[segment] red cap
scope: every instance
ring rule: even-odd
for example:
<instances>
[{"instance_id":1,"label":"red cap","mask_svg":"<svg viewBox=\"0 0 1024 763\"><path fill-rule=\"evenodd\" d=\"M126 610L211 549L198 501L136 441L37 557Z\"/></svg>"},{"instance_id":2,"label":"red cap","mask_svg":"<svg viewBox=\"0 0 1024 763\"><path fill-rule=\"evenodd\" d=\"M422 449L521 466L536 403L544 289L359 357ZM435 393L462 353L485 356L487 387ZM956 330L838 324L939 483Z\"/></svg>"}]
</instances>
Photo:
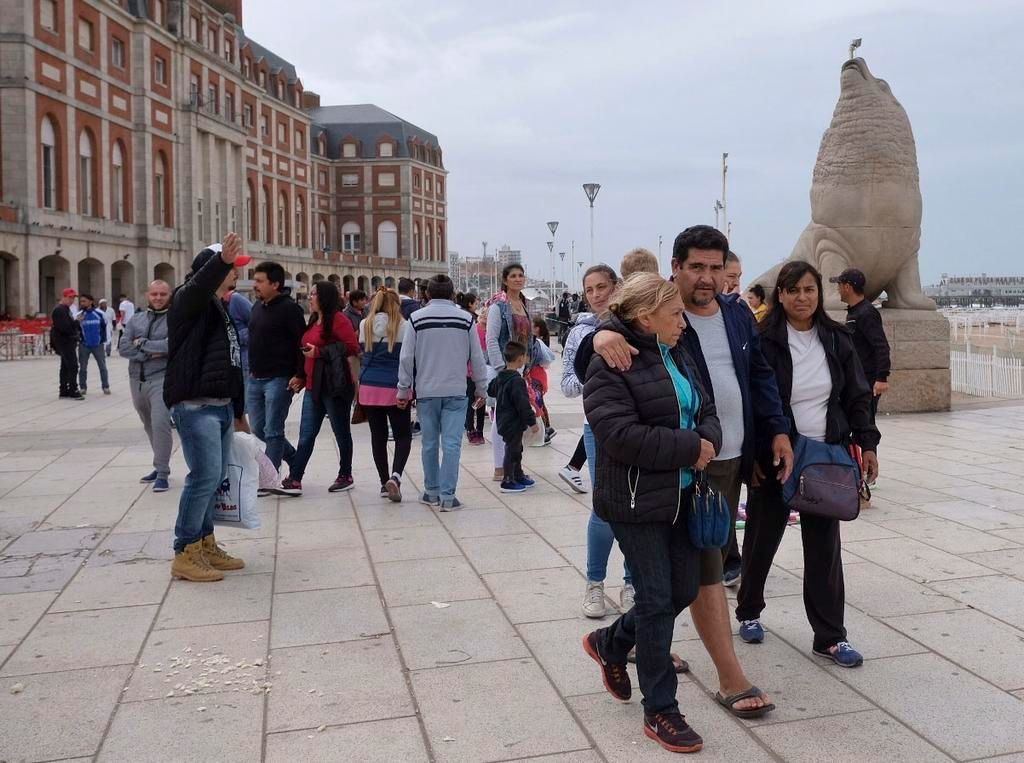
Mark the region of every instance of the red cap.
<instances>
[{"instance_id":1,"label":"red cap","mask_svg":"<svg viewBox=\"0 0 1024 763\"><path fill-rule=\"evenodd\" d=\"M65 288L62 293L63 298L75 297L79 296L78 295L74 288Z\"/></svg>"},{"instance_id":2,"label":"red cap","mask_svg":"<svg viewBox=\"0 0 1024 763\"><path fill-rule=\"evenodd\" d=\"M234 264L235 267L242 267L248 264L252 261L252 256L241 254L236 256Z\"/></svg>"}]
</instances>

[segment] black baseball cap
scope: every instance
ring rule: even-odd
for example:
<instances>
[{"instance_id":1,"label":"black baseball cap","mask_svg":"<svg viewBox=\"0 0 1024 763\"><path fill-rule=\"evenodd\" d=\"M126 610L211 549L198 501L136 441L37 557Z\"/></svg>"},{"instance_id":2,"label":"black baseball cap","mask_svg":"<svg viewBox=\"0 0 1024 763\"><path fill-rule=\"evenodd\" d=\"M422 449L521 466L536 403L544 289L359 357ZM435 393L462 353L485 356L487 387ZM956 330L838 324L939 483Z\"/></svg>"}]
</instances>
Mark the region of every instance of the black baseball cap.
<instances>
[{"instance_id":1,"label":"black baseball cap","mask_svg":"<svg viewBox=\"0 0 1024 763\"><path fill-rule=\"evenodd\" d=\"M833 277L828 280L832 283L843 284L849 284L859 291L863 291L866 285L866 278L864 274L861 270L854 268L848 268L842 272L839 276Z\"/></svg>"}]
</instances>

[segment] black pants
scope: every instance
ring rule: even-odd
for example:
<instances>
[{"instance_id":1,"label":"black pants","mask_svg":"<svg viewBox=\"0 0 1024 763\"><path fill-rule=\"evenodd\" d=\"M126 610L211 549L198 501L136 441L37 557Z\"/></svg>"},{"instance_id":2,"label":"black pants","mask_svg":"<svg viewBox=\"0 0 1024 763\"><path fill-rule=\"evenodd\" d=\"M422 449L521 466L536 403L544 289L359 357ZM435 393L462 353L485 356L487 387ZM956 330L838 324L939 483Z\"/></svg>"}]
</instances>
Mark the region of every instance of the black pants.
<instances>
[{"instance_id":1,"label":"black pants","mask_svg":"<svg viewBox=\"0 0 1024 763\"><path fill-rule=\"evenodd\" d=\"M411 419L411 411L408 406L403 410L395 406L364 406L371 435L371 445L373 457L380 481L382 485L390 479L392 473L401 475L404 471L411 449L412 436ZM388 422L395 437L395 448L393 464L389 472L387 447L388 439Z\"/></svg>"},{"instance_id":2,"label":"black pants","mask_svg":"<svg viewBox=\"0 0 1024 763\"><path fill-rule=\"evenodd\" d=\"M628 565L636 592L634 607L601 632L600 652L609 663L624 664L630 649L635 645L638 677L645 713L673 712L679 708L676 698L677 678L670 653L675 618L696 599L699 589L700 551L691 544L685 522L667 523L622 523L614 521L610 524Z\"/></svg>"},{"instance_id":3,"label":"black pants","mask_svg":"<svg viewBox=\"0 0 1024 763\"><path fill-rule=\"evenodd\" d=\"M505 481L513 481L519 477L523 476L522 464L523 444L523 432L519 432L510 438L503 436L505 447L505 451L503 463L503 472Z\"/></svg>"},{"instance_id":4,"label":"black pants","mask_svg":"<svg viewBox=\"0 0 1024 763\"><path fill-rule=\"evenodd\" d=\"M78 366L77 347L73 345L64 345L55 348L60 357L59 384L59 393L63 396L78 394L77 378L78 374Z\"/></svg>"},{"instance_id":5,"label":"black pants","mask_svg":"<svg viewBox=\"0 0 1024 763\"><path fill-rule=\"evenodd\" d=\"M824 650L847 638L844 622L845 593L841 552L839 521L801 514L801 530L804 559L803 592L806 615L814 633L813 648ZM763 486L751 490L748 500L742 559L742 578L737 600L736 615L738 620L758 619L765 606L764 588L773 560L787 525L789 509L782 500L781 485L770 479Z\"/></svg>"},{"instance_id":6,"label":"black pants","mask_svg":"<svg viewBox=\"0 0 1024 763\"><path fill-rule=\"evenodd\" d=\"M476 398L476 386L472 379L467 379L467 392L468 402L465 425L466 432L475 432L482 435L486 413L486 406L482 406L478 409L473 409L473 404Z\"/></svg>"},{"instance_id":7,"label":"black pants","mask_svg":"<svg viewBox=\"0 0 1024 763\"><path fill-rule=\"evenodd\" d=\"M729 537L726 545L722 550L724 572L741 571L741 556L738 544L735 526L742 483L741 474L741 457L721 461L713 461L708 464L706 471L710 485L724 496L730 508L731 518Z\"/></svg>"},{"instance_id":8,"label":"black pants","mask_svg":"<svg viewBox=\"0 0 1024 763\"><path fill-rule=\"evenodd\" d=\"M568 464L571 467L577 471L581 471L586 461L586 451L583 437L581 436L579 439L574 453Z\"/></svg>"}]
</instances>

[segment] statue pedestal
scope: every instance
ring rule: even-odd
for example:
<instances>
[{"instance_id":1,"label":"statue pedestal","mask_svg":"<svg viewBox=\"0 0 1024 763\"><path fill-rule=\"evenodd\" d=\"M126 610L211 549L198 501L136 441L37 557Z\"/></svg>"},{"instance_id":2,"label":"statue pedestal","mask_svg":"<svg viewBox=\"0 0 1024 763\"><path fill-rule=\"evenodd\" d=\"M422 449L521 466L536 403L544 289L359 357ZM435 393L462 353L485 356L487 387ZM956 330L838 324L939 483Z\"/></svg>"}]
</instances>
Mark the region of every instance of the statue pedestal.
<instances>
[{"instance_id":1,"label":"statue pedestal","mask_svg":"<svg viewBox=\"0 0 1024 763\"><path fill-rule=\"evenodd\" d=\"M881 399L879 413L896 413L942 411L949 410L951 396L949 323L937 311L890 309L884 308L880 311L891 350L892 370L889 380L890 389Z\"/></svg>"}]
</instances>

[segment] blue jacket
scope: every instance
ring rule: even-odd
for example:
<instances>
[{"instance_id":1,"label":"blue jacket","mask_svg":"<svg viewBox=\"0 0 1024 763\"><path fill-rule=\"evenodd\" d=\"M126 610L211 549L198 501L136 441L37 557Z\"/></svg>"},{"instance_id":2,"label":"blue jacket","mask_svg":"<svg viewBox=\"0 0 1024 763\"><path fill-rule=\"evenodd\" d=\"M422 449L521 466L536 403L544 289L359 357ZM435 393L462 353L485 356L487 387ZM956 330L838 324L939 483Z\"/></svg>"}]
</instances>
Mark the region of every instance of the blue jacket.
<instances>
[{"instance_id":1,"label":"blue jacket","mask_svg":"<svg viewBox=\"0 0 1024 763\"><path fill-rule=\"evenodd\" d=\"M94 348L104 344L107 340L106 323L106 318L104 314L94 307L83 311L84 316L80 322L83 345L89 348Z\"/></svg>"},{"instance_id":2,"label":"blue jacket","mask_svg":"<svg viewBox=\"0 0 1024 763\"><path fill-rule=\"evenodd\" d=\"M252 304L246 297L233 290L226 306L228 314L235 326L241 351L241 359L243 372L247 377L249 369L248 356L249 334L249 322L252 311Z\"/></svg>"}]
</instances>

